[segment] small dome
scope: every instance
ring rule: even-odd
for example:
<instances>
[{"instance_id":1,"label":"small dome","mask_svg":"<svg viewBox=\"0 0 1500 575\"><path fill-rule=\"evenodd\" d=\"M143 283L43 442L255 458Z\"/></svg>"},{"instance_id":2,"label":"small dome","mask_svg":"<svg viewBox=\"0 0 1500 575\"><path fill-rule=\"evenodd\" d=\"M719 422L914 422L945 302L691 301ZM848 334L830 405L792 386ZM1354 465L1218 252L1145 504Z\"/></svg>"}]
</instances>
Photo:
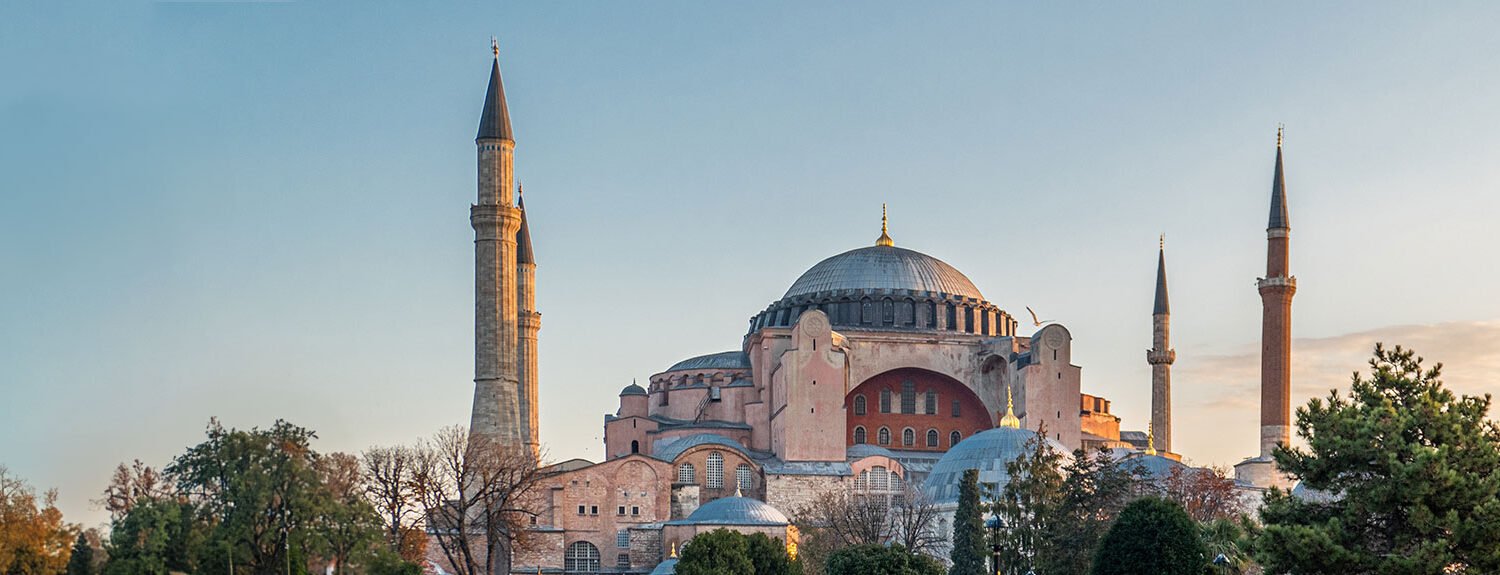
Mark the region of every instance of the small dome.
<instances>
[{"instance_id":1,"label":"small dome","mask_svg":"<svg viewBox=\"0 0 1500 575\"><path fill-rule=\"evenodd\" d=\"M963 472L970 469L979 469L979 483L991 483L1003 487L1010 480L1005 466L1027 452L1026 442L1037 436L1035 432L1016 428L994 428L974 435L962 440L943 455L933 467L924 484L924 490L937 503L952 503L958 500ZM1046 437L1045 441L1066 458L1070 450L1055 440Z\"/></svg>"},{"instance_id":2,"label":"small dome","mask_svg":"<svg viewBox=\"0 0 1500 575\"><path fill-rule=\"evenodd\" d=\"M669 372L687 370L734 369L750 369L751 365L748 357L743 351L728 351L694 357L678 362L665 371Z\"/></svg>"},{"instance_id":3,"label":"small dome","mask_svg":"<svg viewBox=\"0 0 1500 575\"><path fill-rule=\"evenodd\" d=\"M934 257L915 251L892 246L871 246L848 251L823 260L802 274L787 291L783 299L826 291L887 289L950 294L985 300L979 290L966 276L950 265Z\"/></svg>"},{"instance_id":4,"label":"small dome","mask_svg":"<svg viewBox=\"0 0 1500 575\"><path fill-rule=\"evenodd\" d=\"M1126 463L1133 462L1138 462L1153 480L1161 480L1169 477L1175 468L1185 471L1193 469L1182 462L1158 455L1148 455L1133 451L1122 460Z\"/></svg>"},{"instance_id":5,"label":"small dome","mask_svg":"<svg viewBox=\"0 0 1500 575\"><path fill-rule=\"evenodd\" d=\"M1299 482L1291 490L1291 495L1307 503L1323 504L1334 503L1341 500L1342 496L1338 494L1312 488L1307 486L1303 483Z\"/></svg>"},{"instance_id":6,"label":"small dome","mask_svg":"<svg viewBox=\"0 0 1500 575\"><path fill-rule=\"evenodd\" d=\"M644 396L648 395L647 391L642 387L635 383L623 388L619 395L622 397L625 396Z\"/></svg>"},{"instance_id":7,"label":"small dome","mask_svg":"<svg viewBox=\"0 0 1500 575\"><path fill-rule=\"evenodd\" d=\"M748 497L734 496L713 500L694 511L687 519L671 521L667 524L698 525L755 526L784 526L790 523L786 515L768 504Z\"/></svg>"},{"instance_id":8,"label":"small dome","mask_svg":"<svg viewBox=\"0 0 1500 575\"><path fill-rule=\"evenodd\" d=\"M669 558L657 565L650 573L650 575L675 575L675 567L679 560L675 558Z\"/></svg>"}]
</instances>

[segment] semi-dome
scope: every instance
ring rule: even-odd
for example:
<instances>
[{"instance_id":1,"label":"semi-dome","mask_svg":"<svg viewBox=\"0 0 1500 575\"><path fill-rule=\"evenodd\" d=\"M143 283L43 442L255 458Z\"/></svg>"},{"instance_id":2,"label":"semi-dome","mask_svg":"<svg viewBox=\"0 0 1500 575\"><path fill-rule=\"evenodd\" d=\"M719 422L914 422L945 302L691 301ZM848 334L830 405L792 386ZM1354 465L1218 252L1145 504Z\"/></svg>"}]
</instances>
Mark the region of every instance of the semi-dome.
<instances>
[{"instance_id":1,"label":"semi-dome","mask_svg":"<svg viewBox=\"0 0 1500 575\"><path fill-rule=\"evenodd\" d=\"M667 372L686 370L717 370L750 369L750 362L747 354L741 351L728 351L694 357L680 361L668 368Z\"/></svg>"},{"instance_id":2,"label":"semi-dome","mask_svg":"<svg viewBox=\"0 0 1500 575\"><path fill-rule=\"evenodd\" d=\"M667 524L700 525L749 526L787 526L790 522L786 515L768 504L755 499L739 496L732 496L714 500L701 506L685 519L671 521Z\"/></svg>"},{"instance_id":3,"label":"semi-dome","mask_svg":"<svg viewBox=\"0 0 1500 575\"><path fill-rule=\"evenodd\" d=\"M981 432L961 441L944 454L932 468L924 484L924 491L938 503L952 503L958 500L962 475L967 469L978 469L980 484L991 483L1002 487L1008 483L1009 476L1005 466L1027 452L1026 443L1036 437L1036 432L1018 428L1000 427ZM1056 440L1045 438L1055 451L1067 457L1068 449Z\"/></svg>"},{"instance_id":4,"label":"semi-dome","mask_svg":"<svg viewBox=\"0 0 1500 575\"><path fill-rule=\"evenodd\" d=\"M946 294L984 300L981 292L966 276L950 265L934 257L913 250L892 246L879 245L851 250L825 259L803 273L789 288L783 299L829 291L850 290L905 290Z\"/></svg>"}]
</instances>

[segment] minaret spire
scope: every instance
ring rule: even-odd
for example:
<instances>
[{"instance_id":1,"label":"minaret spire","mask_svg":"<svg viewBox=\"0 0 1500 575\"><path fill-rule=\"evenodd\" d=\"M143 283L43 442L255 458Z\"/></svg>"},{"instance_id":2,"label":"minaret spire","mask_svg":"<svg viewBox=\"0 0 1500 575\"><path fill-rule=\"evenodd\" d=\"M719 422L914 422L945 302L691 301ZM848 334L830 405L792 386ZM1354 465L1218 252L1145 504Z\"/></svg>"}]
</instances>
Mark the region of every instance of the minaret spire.
<instances>
[{"instance_id":1,"label":"minaret spire","mask_svg":"<svg viewBox=\"0 0 1500 575\"><path fill-rule=\"evenodd\" d=\"M1159 444L1162 451L1172 452L1171 366L1175 361L1175 352L1170 345L1170 314L1165 266L1164 233L1159 239L1158 265L1152 319L1152 348L1147 351L1147 360L1151 370L1151 419L1147 428L1151 430L1152 450Z\"/></svg>"},{"instance_id":2,"label":"minaret spire","mask_svg":"<svg viewBox=\"0 0 1500 575\"><path fill-rule=\"evenodd\" d=\"M1284 173L1282 152L1283 138L1283 127L1278 125L1277 138L1277 147L1272 189L1272 194L1269 219L1267 229L1290 229L1286 198L1286 189Z\"/></svg>"},{"instance_id":3,"label":"minaret spire","mask_svg":"<svg viewBox=\"0 0 1500 575\"><path fill-rule=\"evenodd\" d=\"M1283 155L1283 128L1278 126L1277 147L1272 186L1270 216L1267 228L1267 253L1266 276L1258 280L1257 285L1263 304L1261 375L1261 457L1268 459L1276 446L1290 443L1291 428L1290 367L1291 341L1291 303L1296 290L1296 278L1289 273L1289 223Z\"/></svg>"},{"instance_id":4,"label":"minaret spire","mask_svg":"<svg viewBox=\"0 0 1500 575\"><path fill-rule=\"evenodd\" d=\"M492 67L479 129L476 139L490 139L514 141L498 60L498 42L492 36L492 50L493 56Z\"/></svg>"},{"instance_id":5,"label":"minaret spire","mask_svg":"<svg viewBox=\"0 0 1500 575\"><path fill-rule=\"evenodd\" d=\"M891 247L895 245L892 239L888 234L888 221L887 217L886 204L882 203L882 219L881 234L876 243L876 246Z\"/></svg>"}]
</instances>

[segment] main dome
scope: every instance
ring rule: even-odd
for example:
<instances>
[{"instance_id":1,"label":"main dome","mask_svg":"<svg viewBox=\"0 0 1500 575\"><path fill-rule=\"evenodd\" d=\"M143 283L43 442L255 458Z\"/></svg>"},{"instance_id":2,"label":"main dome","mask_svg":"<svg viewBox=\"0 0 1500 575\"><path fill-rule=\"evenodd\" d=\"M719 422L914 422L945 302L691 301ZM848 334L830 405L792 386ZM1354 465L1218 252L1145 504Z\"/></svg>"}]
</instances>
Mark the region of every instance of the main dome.
<instances>
[{"instance_id":1,"label":"main dome","mask_svg":"<svg viewBox=\"0 0 1500 575\"><path fill-rule=\"evenodd\" d=\"M825 259L802 274L789 288L783 299L823 292L843 290L911 290L917 292L933 292L984 300L980 291L965 275L950 265L934 257L912 250L891 246L872 246L851 250Z\"/></svg>"}]
</instances>

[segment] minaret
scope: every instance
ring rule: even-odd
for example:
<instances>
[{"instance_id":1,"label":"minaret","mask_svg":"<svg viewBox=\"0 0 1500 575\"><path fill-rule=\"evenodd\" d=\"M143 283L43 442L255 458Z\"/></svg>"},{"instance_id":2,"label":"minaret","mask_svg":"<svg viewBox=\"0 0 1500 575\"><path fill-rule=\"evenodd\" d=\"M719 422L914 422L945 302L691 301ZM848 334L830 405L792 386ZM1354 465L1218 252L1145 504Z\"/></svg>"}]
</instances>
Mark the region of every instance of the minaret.
<instances>
[{"instance_id":1,"label":"minaret","mask_svg":"<svg viewBox=\"0 0 1500 575\"><path fill-rule=\"evenodd\" d=\"M521 429L524 443L530 448L534 455L539 453L538 428L538 404L537 336L541 326L540 315L535 308L535 263L521 185L517 183L517 204L521 217L520 227L516 237L518 321L518 378L519 382Z\"/></svg>"},{"instance_id":2,"label":"minaret","mask_svg":"<svg viewBox=\"0 0 1500 575\"><path fill-rule=\"evenodd\" d=\"M493 63L476 141L478 166L478 202L471 207L471 224L475 232L475 391L471 419L471 435L513 446L525 444L526 436L522 427L520 382L517 363L518 332L517 283L517 235L521 227L521 212L513 203L513 155L515 146L498 63L498 45L492 41Z\"/></svg>"},{"instance_id":3,"label":"minaret","mask_svg":"<svg viewBox=\"0 0 1500 575\"><path fill-rule=\"evenodd\" d=\"M1150 428L1153 432L1154 445L1166 452L1172 452L1171 401L1171 387L1170 370L1175 358L1175 351L1170 348L1170 316L1164 256L1164 235L1159 243L1159 254L1153 313L1153 346L1147 353L1147 360L1151 368L1151 415Z\"/></svg>"},{"instance_id":4,"label":"minaret","mask_svg":"<svg viewBox=\"0 0 1500 575\"><path fill-rule=\"evenodd\" d=\"M1263 306L1262 339L1260 456L1269 457L1277 444L1290 444L1291 416L1290 397L1291 305L1296 289L1296 278L1289 274L1289 226L1282 152L1282 130L1278 127L1276 160L1274 171L1267 236L1268 246L1266 276L1259 279L1257 283Z\"/></svg>"}]
</instances>

